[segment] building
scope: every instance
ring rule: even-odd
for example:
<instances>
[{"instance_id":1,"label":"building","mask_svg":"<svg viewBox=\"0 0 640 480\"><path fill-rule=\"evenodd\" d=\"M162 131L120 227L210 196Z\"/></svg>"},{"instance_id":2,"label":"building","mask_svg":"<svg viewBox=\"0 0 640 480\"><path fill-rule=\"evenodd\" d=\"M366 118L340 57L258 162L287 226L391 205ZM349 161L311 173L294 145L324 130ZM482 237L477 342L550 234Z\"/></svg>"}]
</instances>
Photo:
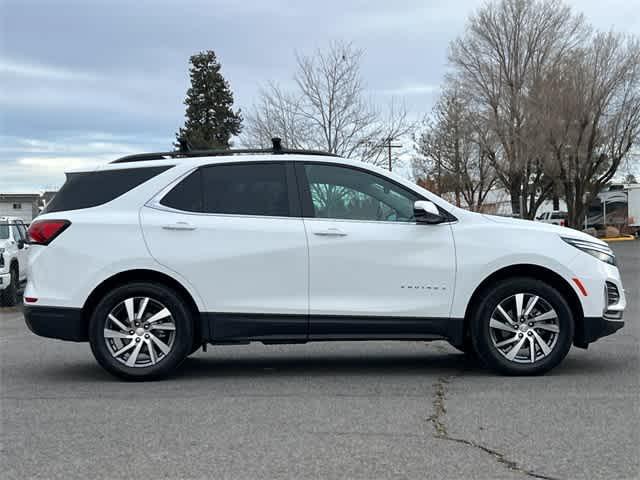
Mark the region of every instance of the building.
<instances>
[{"instance_id":1,"label":"building","mask_svg":"<svg viewBox=\"0 0 640 480\"><path fill-rule=\"evenodd\" d=\"M0 217L5 216L13 216L21 218L25 223L29 223L39 214L39 204L41 196L39 193L28 193L24 194L14 193L0 193Z\"/></svg>"}]
</instances>

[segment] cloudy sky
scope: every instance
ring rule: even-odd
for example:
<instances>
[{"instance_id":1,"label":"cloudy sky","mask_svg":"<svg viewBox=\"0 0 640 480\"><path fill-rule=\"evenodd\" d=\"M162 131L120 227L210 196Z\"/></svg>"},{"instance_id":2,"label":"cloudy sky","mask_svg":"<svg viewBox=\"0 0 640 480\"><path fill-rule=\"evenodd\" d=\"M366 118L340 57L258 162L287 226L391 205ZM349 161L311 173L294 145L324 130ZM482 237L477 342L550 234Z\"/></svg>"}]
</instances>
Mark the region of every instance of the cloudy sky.
<instances>
[{"instance_id":1,"label":"cloudy sky","mask_svg":"<svg viewBox=\"0 0 640 480\"><path fill-rule=\"evenodd\" d=\"M393 96L402 98L415 118L430 110L447 66L446 55L448 43L463 31L466 18L484 2L480 0L325 0L321 1L251 0L0 0L0 192L26 192L58 187L64 180L63 170L108 161L120 155L142 151L168 149L184 115L183 98L188 85L187 64L189 55L201 50L215 49L240 107L249 110L260 86L271 79L285 85L292 80L296 51L305 54L326 46L332 40L350 41L366 51L362 71L370 94L382 104ZM571 0L571 4L600 29L640 34L640 0Z\"/></svg>"}]
</instances>

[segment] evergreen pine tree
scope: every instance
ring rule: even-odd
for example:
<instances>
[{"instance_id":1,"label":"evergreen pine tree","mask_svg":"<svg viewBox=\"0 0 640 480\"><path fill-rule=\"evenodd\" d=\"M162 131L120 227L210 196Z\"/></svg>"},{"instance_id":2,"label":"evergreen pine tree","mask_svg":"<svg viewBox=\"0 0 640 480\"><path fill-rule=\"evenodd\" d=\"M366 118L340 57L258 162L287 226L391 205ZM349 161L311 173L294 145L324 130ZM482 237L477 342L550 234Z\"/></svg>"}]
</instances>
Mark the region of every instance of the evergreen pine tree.
<instances>
[{"instance_id":1,"label":"evergreen pine tree","mask_svg":"<svg viewBox=\"0 0 640 480\"><path fill-rule=\"evenodd\" d=\"M186 107L186 118L184 126L175 134L178 140L183 139L187 140L193 149L229 148L231 136L240 134L242 126L241 110L233 111L233 95L229 85L220 72L221 66L212 50L208 50L194 55L190 57L190 76L191 86L188 90L184 103Z\"/></svg>"}]
</instances>

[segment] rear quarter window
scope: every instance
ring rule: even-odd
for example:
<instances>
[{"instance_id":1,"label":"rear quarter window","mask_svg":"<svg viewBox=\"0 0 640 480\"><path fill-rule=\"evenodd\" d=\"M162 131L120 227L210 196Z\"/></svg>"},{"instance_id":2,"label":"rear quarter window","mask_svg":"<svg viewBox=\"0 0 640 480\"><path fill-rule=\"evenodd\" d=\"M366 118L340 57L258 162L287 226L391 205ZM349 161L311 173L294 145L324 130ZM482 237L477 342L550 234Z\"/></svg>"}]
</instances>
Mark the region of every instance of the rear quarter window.
<instances>
[{"instance_id":1,"label":"rear quarter window","mask_svg":"<svg viewBox=\"0 0 640 480\"><path fill-rule=\"evenodd\" d=\"M93 207L104 204L118 197L172 167L170 166L162 166L160 167L149 167L88 172L69 174L65 183L46 208L45 213L73 210Z\"/></svg>"}]
</instances>

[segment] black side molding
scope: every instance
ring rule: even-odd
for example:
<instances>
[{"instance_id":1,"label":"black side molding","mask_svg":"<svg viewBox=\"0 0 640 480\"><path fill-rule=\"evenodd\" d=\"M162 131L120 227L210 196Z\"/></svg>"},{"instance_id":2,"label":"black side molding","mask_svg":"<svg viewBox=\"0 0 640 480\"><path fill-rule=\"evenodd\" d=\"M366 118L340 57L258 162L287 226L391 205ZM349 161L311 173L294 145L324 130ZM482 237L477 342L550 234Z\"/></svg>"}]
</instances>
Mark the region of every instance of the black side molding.
<instances>
[{"instance_id":1,"label":"black side molding","mask_svg":"<svg viewBox=\"0 0 640 480\"><path fill-rule=\"evenodd\" d=\"M225 313L211 312L203 314L204 323L208 324L209 338L204 340L213 343L245 343L253 341L261 341L265 343L295 343L309 341L399 340L424 340L445 339L455 344L462 344L464 329L464 319L446 318L321 315L290 315L255 313Z\"/></svg>"}]
</instances>

